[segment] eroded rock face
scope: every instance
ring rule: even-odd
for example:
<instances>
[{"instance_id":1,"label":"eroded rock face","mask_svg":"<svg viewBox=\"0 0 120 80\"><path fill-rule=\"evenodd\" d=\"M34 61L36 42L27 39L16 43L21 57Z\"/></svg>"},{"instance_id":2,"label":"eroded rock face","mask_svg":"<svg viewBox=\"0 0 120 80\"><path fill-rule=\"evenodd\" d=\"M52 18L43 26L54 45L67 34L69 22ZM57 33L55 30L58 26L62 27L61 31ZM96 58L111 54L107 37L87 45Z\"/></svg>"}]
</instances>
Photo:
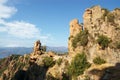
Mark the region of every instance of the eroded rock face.
<instances>
[{"instance_id":1,"label":"eroded rock face","mask_svg":"<svg viewBox=\"0 0 120 80\"><path fill-rule=\"evenodd\" d=\"M34 47L34 52L32 53L37 54L41 54L41 44L40 40L39 40L35 42Z\"/></svg>"},{"instance_id":2,"label":"eroded rock face","mask_svg":"<svg viewBox=\"0 0 120 80\"><path fill-rule=\"evenodd\" d=\"M80 25L78 19L73 19L70 23L70 36L68 42L68 49L70 53L73 52L74 52L72 45L72 41L74 37L74 35L75 37L77 33L78 34L81 30L82 32L82 25Z\"/></svg>"},{"instance_id":3,"label":"eroded rock face","mask_svg":"<svg viewBox=\"0 0 120 80\"><path fill-rule=\"evenodd\" d=\"M70 54L81 53L83 51L85 52L88 57L87 57L89 61L89 62L93 63L93 59L98 56L102 57L103 58L109 63L116 64L114 63L120 62L120 49L117 49L116 46L117 42L120 42L120 34L119 36L120 32L120 9L116 9L112 11L108 11L107 9L102 8L99 6L96 6L86 9L84 14L83 15L83 31L86 30L88 30L88 42L86 46L80 46L80 45L73 49L72 42L72 41L76 35L78 33L82 31L82 29L77 19L72 20L70 23L70 36L68 42L68 46L69 52ZM97 40L99 35L102 35L107 36L110 41L109 45L103 50L99 44L98 44Z\"/></svg>"}]
</instances>

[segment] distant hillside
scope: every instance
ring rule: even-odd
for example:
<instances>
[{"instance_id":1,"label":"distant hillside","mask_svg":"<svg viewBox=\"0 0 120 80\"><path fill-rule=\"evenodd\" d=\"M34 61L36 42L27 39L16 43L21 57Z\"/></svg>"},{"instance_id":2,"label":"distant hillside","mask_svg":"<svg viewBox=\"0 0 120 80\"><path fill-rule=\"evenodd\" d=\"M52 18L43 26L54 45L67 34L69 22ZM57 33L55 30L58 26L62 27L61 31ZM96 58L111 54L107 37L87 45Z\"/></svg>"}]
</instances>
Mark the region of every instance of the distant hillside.
<instances>
[{"instance_id":1,"label":"distant hillside","mask_svg":"<svg viewBox=\"0 0 120 80\"><path fill-rule=\"evenodd\" d=\"M5 48L0 48L0 58L6 57L12 54L19 54L23 55L24 54L31 53L32 52L32 48L20 47L3 47Z\"/></svg>"},{"instance_id":2,"label":"distant hillside","mask_svg":"<svg viewBox=\"0 0 120 80\"><path fill-rule=\"evenodd\" d=\"M20 55L31 53L33 51L32 47L28 48L24 47L2 47L4 48L0 48L0 58L6 57L12 54L22 54ZM58 53L62 53L67 52L67 48L65 47L51 47L47 46L47 51L53 51Z\"/></svg>"}]
</instances>

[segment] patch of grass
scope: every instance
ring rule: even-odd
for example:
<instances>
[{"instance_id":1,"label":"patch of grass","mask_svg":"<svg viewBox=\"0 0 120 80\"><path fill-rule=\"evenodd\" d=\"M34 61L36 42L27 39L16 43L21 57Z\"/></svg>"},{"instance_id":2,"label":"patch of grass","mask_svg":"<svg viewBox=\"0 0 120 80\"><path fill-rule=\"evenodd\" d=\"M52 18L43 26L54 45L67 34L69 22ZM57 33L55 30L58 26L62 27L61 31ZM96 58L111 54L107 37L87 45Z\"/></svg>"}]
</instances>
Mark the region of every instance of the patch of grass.
<instances>
[{"instance_id":1,"label":"patch of grass","mask_svg":"<svg viewBox=\"0 0 120 80\"><path fill-rule=\"evenodd\" d=\"M96 64L100 65L105 63L107 62L103 59L99 57L95 57L97 58L93 59L93 62Z\"/></svg>"}]
</instances>

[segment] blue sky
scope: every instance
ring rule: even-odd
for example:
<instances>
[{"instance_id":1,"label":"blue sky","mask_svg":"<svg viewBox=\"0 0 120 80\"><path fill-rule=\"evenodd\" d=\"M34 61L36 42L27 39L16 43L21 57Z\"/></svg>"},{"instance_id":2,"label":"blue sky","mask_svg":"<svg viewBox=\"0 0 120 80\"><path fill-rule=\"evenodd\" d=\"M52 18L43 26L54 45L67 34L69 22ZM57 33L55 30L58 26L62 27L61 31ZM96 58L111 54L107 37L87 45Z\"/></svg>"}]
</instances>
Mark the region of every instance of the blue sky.
<instances>
[{"instance_id":1,"label":"blue sky","mask_svg":"<svg viewBox=\"0 0 120 80\"><path fill-rule=\"evenodd\" d=\"M115 8L120 8L120 0L0 0L0 47L32 47L35 41L39 39L40 39L43 45L52 46L63 46L67 47L67 43L69 35L69 24L71 20L75 18L79 19L80 24L83 21L82 18L85 9L91 7L95 5L99 5L104 8L106 8L110 10L112 10Z\"/></svg>"}]
</instances>

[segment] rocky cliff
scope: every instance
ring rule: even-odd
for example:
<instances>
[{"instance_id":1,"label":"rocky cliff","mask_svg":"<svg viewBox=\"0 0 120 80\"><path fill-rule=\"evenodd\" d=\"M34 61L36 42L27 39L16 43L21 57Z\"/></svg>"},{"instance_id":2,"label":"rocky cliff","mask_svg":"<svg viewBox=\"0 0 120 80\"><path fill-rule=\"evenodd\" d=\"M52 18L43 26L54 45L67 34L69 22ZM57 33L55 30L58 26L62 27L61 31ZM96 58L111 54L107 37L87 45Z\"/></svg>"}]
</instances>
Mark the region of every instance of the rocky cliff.
<instances>
[{"instance_id":1,"label":"rocky cliff","mask_svg":"<svg viewBox=\"0 0 120 80\"><path fill-rule=\"evenodd\" d=\"M76 19L72 20L70 23L70 34L68 42L68 46L69 54L72 58L73 57L77 54L84 52L84 54L86 54L88 62L90 62L92 65L84 74L91 76L90 80L94 79L97 80L101 80L100 76L101 72L103 72L105 75L104 70L100 72L98 71L104 68L105 70L106 65L103 65L101 69L101 66L99 65L100 66L96 66L96 63L99 64L102 62L105 63L103 62L107 63L107 67L112 66L110 65L115 65L120 63L120 34L120 9L118 8L117 8L112 11L110 11L104 8L102 8L99 6L93 6L93 7L86 9L83 15L83 25L79 24L78 20ZM89 71L91 70L91 68L95 68L98 73L98 76L97 74L97 73L90 75ZM80 76L79 80L84 79ZM110 80L108 77L104 80ZM120 80L116 78L115 80ZM93 76L96 74L97 76ZM117 66L118 68L118 65Z\"/></svg>"},{"instance_id":2,"label":"rocky cliff","mask_svg":"<svg viewBox=\"0 0 120 80\"><path fill-rule=\"evenodd\" d=\"M40 41L41 40L36 41L34 45L33 52L27 55L22 56L18 55L13 55L7 58L3 59L0 60L0 80L120 80L120 29L120 9L118 8L117 8L112 11L110 11L106 9L99 6L93 6L93 7L86 9L83 15L83 24L80 24L78 19L75 19L70 22L70 34L68 42L68 54L62 55L58 55L53 52L46 52L46 48L41 46L42 45Z\"/></svg>"},{"instance_id":3,"label":"rocky cliff","mask_svg":"<svg viewBox=\"0 0 120 80\"><path fill-rule=\"evenodd\" d=\"M120 9L117 8L112 11L110 11L104 8L102 8L99 6L96 6L86 9L83 15L83 27L79 25L79 23L77 19L71 21L70 26L70 35L68 43L68 47L70 54L80 53L81 51L85 51L88 56L88 61L92 63L93 59L98 56L102 57L103 58L109 63L115 63L120 62L120 48L119 50L120 40ZM103 39L104 40L100 42L97 40L99 40L103 37L109 40L108 41L108 42ZM85 31L87 31L87 33L85 34ZM87 35L88 36L84 36L86 35Z\"/></svg>"}]
</instances>

